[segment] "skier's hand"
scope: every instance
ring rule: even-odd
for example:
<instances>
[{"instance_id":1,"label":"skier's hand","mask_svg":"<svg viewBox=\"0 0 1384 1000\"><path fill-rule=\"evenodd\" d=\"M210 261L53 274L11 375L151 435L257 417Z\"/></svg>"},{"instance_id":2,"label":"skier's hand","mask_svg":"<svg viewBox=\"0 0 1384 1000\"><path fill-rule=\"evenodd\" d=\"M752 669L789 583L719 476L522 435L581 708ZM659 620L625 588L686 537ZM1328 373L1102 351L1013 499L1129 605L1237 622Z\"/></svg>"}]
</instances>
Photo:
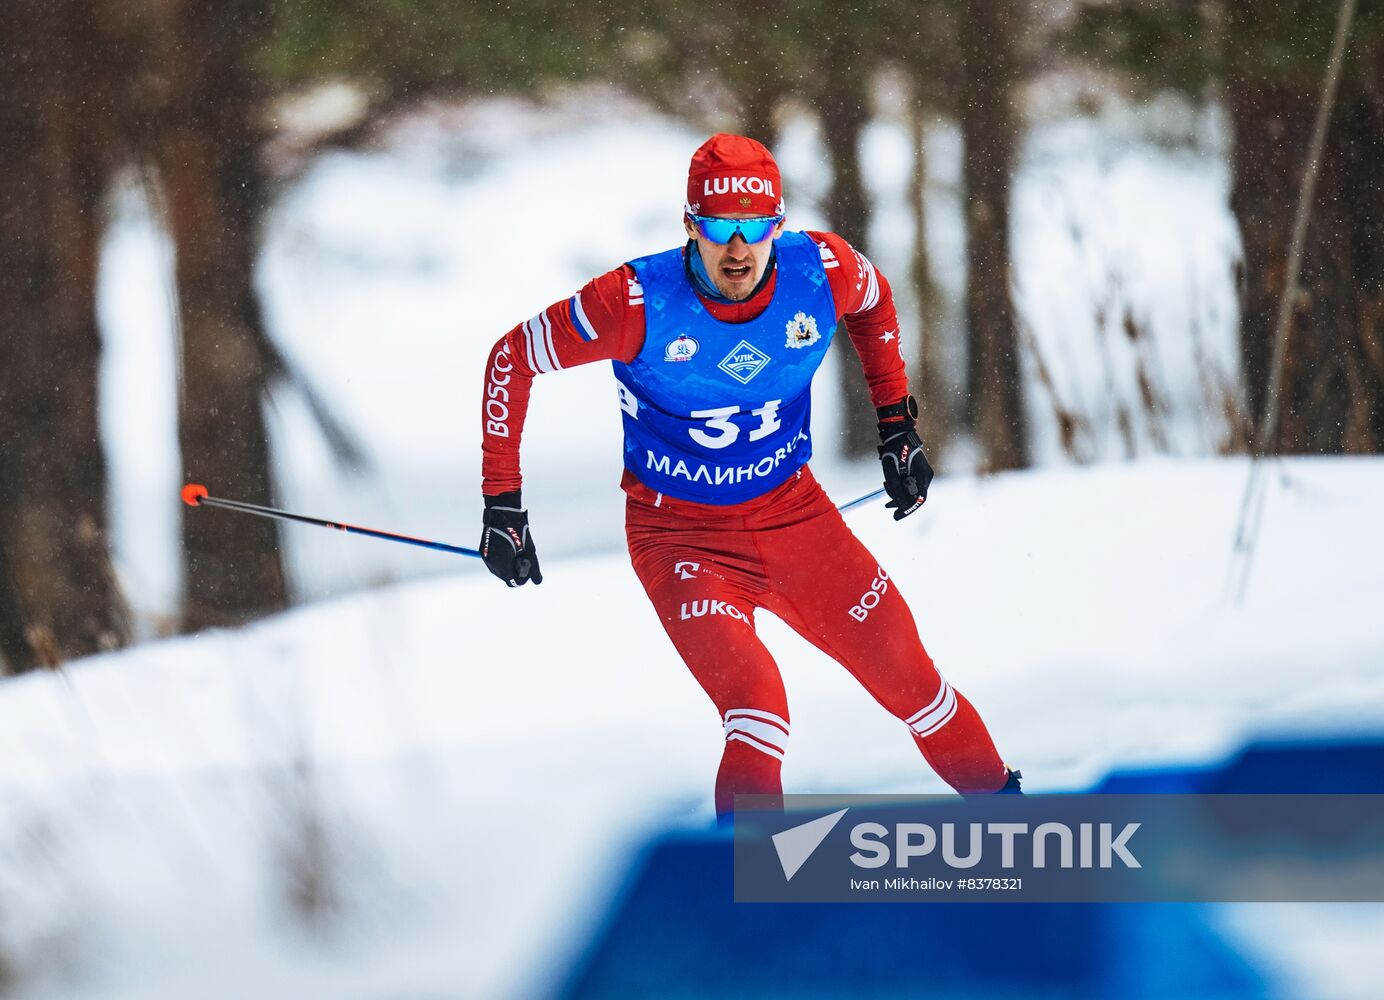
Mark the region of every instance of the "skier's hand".
<instances>
[{"instance_id":1,"label":"skier's hand","mask_svg":"<svg viewBox=\"0 0 1384 1000\"><path fill-rule=\"evenodd\" d=\"M479 547L484 562L490 572L512 587L521 586L531 580L535 584L541 584L542 577L532 537L529 531L527 512L521 509L520 491L514 491L500 495L484 497L486 508L483 515L483 531Z\"/></svg>"},{"instance_id":2,"label":"skier's hand","mask_svg":"<svg viewBox=\"0 0 1384 1000\"><path fill-rule=\"evenodd\" d=\"M919 509L925 501L934 473L924 453L922 443L916 431L917 404L913 397L909 396L899 403L877 409L878 429L882 443L878 448L884 475L884 487L891 500L885 506L894 509L894 520L900 520Z\"/></svg>"}]
</instances>

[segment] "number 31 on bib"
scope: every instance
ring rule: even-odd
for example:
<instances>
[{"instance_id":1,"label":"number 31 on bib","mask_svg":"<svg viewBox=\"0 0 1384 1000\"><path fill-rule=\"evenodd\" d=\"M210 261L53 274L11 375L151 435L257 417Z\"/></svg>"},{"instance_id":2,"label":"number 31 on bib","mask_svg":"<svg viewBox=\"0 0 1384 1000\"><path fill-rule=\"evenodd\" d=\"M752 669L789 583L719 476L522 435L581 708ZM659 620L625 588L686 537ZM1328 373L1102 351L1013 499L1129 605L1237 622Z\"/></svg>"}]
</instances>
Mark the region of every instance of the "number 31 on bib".
<instances>
[{"instance_id":1,"label":"number 31 on bib","mask_svg":"<svg viewBox=\"0 0 1384 1000\"><path fill-rule=\"evenodd\" d=\"M689 428L689 434L693 440L707 448L719 449L727 447L738 439L740 427L729 419L742 411L736 406L692 411L690 417L705 420L707 429L718 432L713 435L700 428ZM783 400L771 400L750 411L751 415L760 417L760 425L749 432L749 441L758 441L782 427L776 414Z\"/></svg>"}]
</instances>

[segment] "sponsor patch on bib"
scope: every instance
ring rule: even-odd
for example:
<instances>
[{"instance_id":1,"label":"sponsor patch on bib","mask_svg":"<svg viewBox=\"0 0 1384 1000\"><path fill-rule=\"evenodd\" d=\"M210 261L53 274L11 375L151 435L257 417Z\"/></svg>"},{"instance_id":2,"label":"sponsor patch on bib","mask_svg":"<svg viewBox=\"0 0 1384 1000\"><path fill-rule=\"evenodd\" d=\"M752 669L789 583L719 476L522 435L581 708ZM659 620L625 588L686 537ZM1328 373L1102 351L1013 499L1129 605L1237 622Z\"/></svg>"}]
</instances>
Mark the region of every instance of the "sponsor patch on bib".
<instances>
[{"instance_id":1,"label":"sponsor patch on bib","mask_svg":"<svg viewBox=\"0 0 1384 1000\"><path fill-rule=\"evenodd\" d=\"M699 342L686 334L681 334L665 346L664 357L665 362L683 362L691 360L697 353L699 349Z\"/></svg>"}]
</instances>

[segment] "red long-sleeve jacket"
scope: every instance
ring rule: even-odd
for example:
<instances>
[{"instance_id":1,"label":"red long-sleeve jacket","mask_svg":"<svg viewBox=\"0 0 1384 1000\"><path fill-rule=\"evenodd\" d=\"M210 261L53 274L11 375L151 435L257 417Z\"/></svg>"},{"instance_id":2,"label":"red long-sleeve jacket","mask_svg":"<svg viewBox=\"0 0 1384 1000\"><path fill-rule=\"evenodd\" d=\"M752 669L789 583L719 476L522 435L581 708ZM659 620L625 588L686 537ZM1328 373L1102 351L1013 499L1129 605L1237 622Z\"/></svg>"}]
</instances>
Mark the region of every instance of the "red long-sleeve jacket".
<instances>
[{"instance_id":1,"label":"red long-sleeve jacket","mask_svg":"<svg viewBox=\"0 0 1384 1000\"><path fill-rule=\"evenodd\" d=\"M482 493L492 496L521 489L520 446L533 376L598 361L632 362L642 348L645 335L643 292L630 265L623 265L588 282L574 297L554 303L531 319L511 329L492 349L487 363L482 411L483 446ZM819 248L838 314L861 359L874 406L895 404L908 394L906 371L900 350L898 317L888 282L863 255L834 233L807 232ZM711 314L723 322L744 322L755 318L769 305L777 276L772 273L761 289L744 302L726 303L702 299Z\"/></svg>"}]
</instances>

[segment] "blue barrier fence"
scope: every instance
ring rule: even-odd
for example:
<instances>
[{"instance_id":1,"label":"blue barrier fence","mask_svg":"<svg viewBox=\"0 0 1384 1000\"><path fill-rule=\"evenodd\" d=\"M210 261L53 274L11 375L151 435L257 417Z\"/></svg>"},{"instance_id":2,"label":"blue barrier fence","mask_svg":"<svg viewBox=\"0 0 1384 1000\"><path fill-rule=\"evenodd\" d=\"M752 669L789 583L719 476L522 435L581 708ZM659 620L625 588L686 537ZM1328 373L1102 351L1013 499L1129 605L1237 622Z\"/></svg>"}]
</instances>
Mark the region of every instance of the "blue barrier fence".
<instances>
[{"instance_id":1,"label":"blue barrier fence","mask_svg":"<svg viewBox=\"0 0 1384 1000\"><path fill-rule=\"evenodd\" d=\"M1291 995L1299 984L1285 983L1277 967L1262 958L1272 941L1246 948L1243 936L1225 934L1219 905L1162 903L1132 904L737 904L732 901L731 837L723 831L668 833L650 844L560 993L565 998L694 997L971 997L1054 998L1250 997ZM1088 790L1094 793L1384 793L1384 738L1255 742L1217 766L1116 771ZM1371 919L1384 919L1384 908L1373 908Z\"/></svg>"}]
</instances>

